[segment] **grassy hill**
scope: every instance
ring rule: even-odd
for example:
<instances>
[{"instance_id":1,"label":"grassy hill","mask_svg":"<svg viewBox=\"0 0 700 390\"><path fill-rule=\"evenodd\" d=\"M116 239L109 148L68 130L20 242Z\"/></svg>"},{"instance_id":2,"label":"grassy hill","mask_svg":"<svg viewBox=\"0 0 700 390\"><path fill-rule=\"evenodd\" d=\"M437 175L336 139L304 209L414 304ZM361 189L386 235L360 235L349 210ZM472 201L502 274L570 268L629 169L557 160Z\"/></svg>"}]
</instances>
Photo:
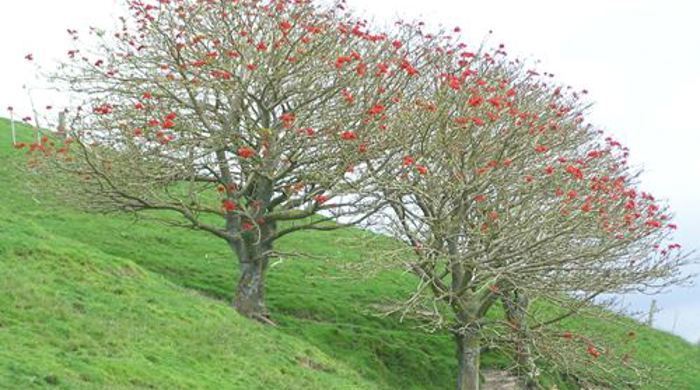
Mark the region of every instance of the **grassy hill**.
<instances>
[{"instance_id":1,"label":"grassy hill","mask_svg":"<svg viewBox=\"0 0 700 390\"><path fill-rule=\"evenodd\" d=\"M446 333L428 334L390 318L378 317L370 307L387 299L404 299L414 286L410 275L387 271L362 280L345 269L363 258L358 243L372 238L369 233L351 229L327 233L304 232L282 240L280 250L303 255L278 259L269 273L269 306L279 327L266 327L239 317L229 306L237 271L235 261L224 242L206 235L121 216L88 215L29 196L21 174L12 167L22 161L24 152L11 149L8 122L0 119L0 294L0 389L56 388L271 389L452 389L455 369L453 342ZM700 389L700 350L677 337L627 321L625 327L599 322L570 320L566 326L579 332L621 334L634 329L636 358L648 364L669 366L650 389ZM485 354L484 367L507 367L509 363L505 356ZM548 379L562 388L568 387L554 376ZM26 141L30 133L23 127L21 135Z\"/></svg>"}]
</instances>

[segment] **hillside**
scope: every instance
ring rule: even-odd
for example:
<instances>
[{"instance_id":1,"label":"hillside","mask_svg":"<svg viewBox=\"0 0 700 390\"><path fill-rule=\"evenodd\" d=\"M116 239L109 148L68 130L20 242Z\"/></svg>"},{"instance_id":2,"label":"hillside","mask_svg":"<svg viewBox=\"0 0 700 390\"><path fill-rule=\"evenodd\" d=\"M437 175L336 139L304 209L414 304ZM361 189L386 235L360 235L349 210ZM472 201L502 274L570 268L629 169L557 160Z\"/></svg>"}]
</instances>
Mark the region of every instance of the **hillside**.
<instances>
[{"instance_id":1,"label":"hillside","mask_svg":"<svg viewBox=\"0 0 700 390\"><path fill-rule=\"evenodd\" d=\"M223 242L207 235L116 215L88 215L29 196L20 174L14 168L24 152L11 149L8 121L0 120L0 132L0 294L0 388L149 388L258 389L451 389L455 367L452 339L447 334L428 334L393 319L377 316L371 308L387 299L404 299L413 287L411 276L389 271L363 279L345 269L363 258L359 243L371 239L370 233L351 229L327 233L303 233L286 238L279 247L283 252L301 255L284 257L274 264L269 275L269 305L278 327L266 327L239 317L228 305L237 272L233 257ZM670 366L659 378L660 385L648 388L700 389L700 350L672 335L649 329L630 321L624 329L605 323L571 321L567 326L578 331L615 334L636 331L636 358L649 364ZM486 353L484 367L508 367L506 357ZM554 375L550 381L566 388ZM26 141L30 133L24 128L22 135Z\"/></svg>"}]
</instances>

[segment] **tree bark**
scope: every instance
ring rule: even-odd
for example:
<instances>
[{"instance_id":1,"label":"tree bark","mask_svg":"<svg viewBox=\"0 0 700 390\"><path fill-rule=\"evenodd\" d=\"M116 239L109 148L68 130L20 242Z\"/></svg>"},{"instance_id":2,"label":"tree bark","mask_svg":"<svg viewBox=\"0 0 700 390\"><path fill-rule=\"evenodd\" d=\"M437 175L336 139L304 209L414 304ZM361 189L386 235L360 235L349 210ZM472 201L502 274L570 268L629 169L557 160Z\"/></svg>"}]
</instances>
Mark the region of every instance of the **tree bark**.
<instances>
[{"instance_id":1,"label":"tree bark","mask_svg":"<svg viewBox=\"0 0 700 390\"><path fill-rule=\"evenodd\" d=\"M455 339L457 346L458 371L457 386L457 390L479 390L480 386L480 379L479 375L480 369L480 340L476 332L468 331L455 333Z\"/></svg>"},{"instance_id":2,"label":"tree bark","mask_svg":"<svg viewBox=\"0 0 700 390\"><path fill-rule=\"evenodd\" d=\"M540 389L537 379L538 373L532 354L529 343L530 335L529 330L525 316L529 307L529 300L527 296L519 291L515 290L505 295L502 300L504 304L506 317L508 321L511 325L515 334L515 342L514 349L518 372L519 375L525 382L526 389Z\"/></svg>"},{"instance_id":3,"label":"tree bark","mask_svg":"<svg viewBox=\"0 0 700 390\"><path fill-rule=\"evenodd\" d=\"M266 264L267 260L262 261L246 262L240 261L240 275L236 289L236 292L233 304L237 311L241 314L247 317L258 320L262 320L266 319L268 314L265 303L265 282Z\"/></svg>"},{"instance_id":4,"label":"tree bark","mask_svg":"<svg viewBox=\"0 0 700 390\"><path fill-rule=\"evenodd\" d=\"M265 301L265 282L269 261L269 257L268 248L258 242L250 242L240 241L231 245L239 260L239 269L240 273L233 302L234 308L241 314L249 318L266 323L271 323L268 317L268 313Z\"/></svg>"}]
</instances>

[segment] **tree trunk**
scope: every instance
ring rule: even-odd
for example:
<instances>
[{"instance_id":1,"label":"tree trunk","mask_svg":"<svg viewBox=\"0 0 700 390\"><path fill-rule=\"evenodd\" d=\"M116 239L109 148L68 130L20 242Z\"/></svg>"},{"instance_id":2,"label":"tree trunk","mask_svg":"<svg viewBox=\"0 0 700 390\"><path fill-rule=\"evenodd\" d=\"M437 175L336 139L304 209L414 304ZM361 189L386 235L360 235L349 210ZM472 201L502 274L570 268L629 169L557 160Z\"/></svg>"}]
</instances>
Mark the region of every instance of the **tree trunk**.
<instances>
[{"instance_id":1,"label":"tree trunk","mask_svg":"<svg viewBox=\"0 0 700 390\"><path fill-rule=\"evenodd\" d=\"M232 243L232 247L237 255L239 262L239 268L240 274L233 303L234 308L241 314L249 318L257 320L265 323L271 323L268 317L268 313L265 302L265 280L269 262L269 257L268 248L262 245L258 242L249 242L240 241L236 243Z\"/></svg>"},{"instance_id":2,"label":"tree trunk","mask_svg":"<svg viewBox=\"0 0 700 390\"><path fill-rule=\"evenodd\" d=\"M244 262L240 261L240 275L233 304L237 311L244 316L261 321L267 318L267 311L265 303L265 274L267 266L263 266L262 261L248 262Z\"/></svg>"},{"instance_id":3,"label":"tree trunk","mask_svg":"<svg viewBox=\"0 0 700 390\"><path fill-rule=\"evenodd\" d=\"M515 290L504 296L502 300L504 304L506 317L513 328L515 336L514 349L518 372L519 375L525 382L526 389L540 389L537 379L538 371L533 358L529 343L530 339L530 333L525 316L529 307L529 300L527 296L520 291Z\"/></svg>"},{"instance_id":4,"label":"tree trunk","mask_svg":"<svg viewBox=\"0 0 700 390\"><path fill-rule=\"evenodd\" d=\"M466 331L463 333L456 333L455 338L457 346L458 371L457 386L457 390L479 390L480 386L480 380L479 376L480 368L480 340L475 332Z\"/></svg>"}]
</instances>

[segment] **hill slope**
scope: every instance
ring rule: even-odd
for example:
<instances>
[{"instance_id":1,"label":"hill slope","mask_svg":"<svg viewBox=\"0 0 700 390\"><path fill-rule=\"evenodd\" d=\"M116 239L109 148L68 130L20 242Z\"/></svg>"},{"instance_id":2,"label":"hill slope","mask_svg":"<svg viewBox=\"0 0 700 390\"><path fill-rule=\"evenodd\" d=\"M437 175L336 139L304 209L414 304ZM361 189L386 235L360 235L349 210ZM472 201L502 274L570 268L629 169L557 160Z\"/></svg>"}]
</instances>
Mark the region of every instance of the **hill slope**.
<instances>
[{"instance_id":1,"label":"hill slope","mask_svg":"<svg viewBox=\"0 0 700 390\"><path fill-rule=\"evenodd\" d=\"M239 317L228 306L237 272L234 259L224 243L202 233L179 230L119 216L87 215L26 196L21 174L12 169L12 162L21 162L23 153L10 149L7 121L1 120L0 131L0 199L0 321L0 388L24 388L56 385L65 388L209 388L334 389L353 388L438 389L451 388L455 367L452 341L446 334L427 334L389 318L375 316L370 307L387 299L404 299L414 286L411 276L388 271L366 279L348 276L345 268L363 257L358 245L372 236L357 229L322 233L303 232L280 242L281 251L302 253L301 257L285 257L273 264L269 279L269 304L278 328L263 327ZM637 332L637 358L651 364L666 364L673 370L663 373L671 383L648 388L700 389L700 350L676 337L634 324L618 329L609 324L571 321L567 326L581 332L625 333L632 328ZM484 358L484 367L507 367L507 358L488 353Z\"/></svg>"}]
</instances>

